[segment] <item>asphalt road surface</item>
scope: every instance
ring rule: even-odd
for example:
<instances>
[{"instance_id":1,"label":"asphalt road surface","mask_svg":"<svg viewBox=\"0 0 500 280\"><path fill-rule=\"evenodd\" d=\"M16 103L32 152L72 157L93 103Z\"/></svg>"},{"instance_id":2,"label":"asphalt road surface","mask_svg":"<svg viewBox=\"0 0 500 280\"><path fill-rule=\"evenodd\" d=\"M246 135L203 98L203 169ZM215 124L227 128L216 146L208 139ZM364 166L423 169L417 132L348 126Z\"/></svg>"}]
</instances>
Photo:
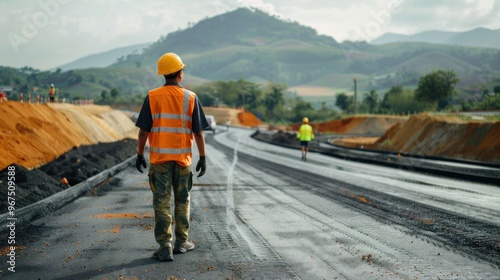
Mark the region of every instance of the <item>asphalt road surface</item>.
<instances>
[{"instance_id":1,"label":"asphalt road surface","mask_svg":"<svg viewBox=\"0 0 500 280\"><path fill-rule=\"evenodd\" d=\"M251 130L231 128L215 135L207 133L208 170L204 177L196 178L191 195L191 225L190 238L197 245L194 251L174 256L174 262L159 262L149 257L158 246L154 241L153 228L152 196L147 183L147 176L130 167L94 191L53 214L36 221L31 226L16 230L17 245L15 272L8 271L8 256L0 257L2 279L500 279L500 188L493 186L437 177L384 167L342 160L310 152L307 163L300 160L300 151L273 146L250 138Z\"/></svg>"}]
</instances>

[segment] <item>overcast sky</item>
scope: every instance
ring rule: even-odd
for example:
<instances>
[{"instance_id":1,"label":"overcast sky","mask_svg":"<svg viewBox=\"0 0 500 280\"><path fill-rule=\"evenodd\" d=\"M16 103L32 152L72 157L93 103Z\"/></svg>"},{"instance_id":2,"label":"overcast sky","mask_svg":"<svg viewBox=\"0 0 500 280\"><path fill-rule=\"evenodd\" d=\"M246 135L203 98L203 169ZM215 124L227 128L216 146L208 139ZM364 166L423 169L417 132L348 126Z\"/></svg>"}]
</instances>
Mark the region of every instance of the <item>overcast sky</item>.
<instances>
[{"instance_id":1,"label":"overcast sky","mask_svg":"<svg viewBox=\"0 0 500 280\"><path fill-rule=\"evenodd\" d=\"M186 28L189 22L195 23L204 18L221 14L239 7L255 7L288 20L296 21L303 25L316 29L318 33L331 36L338 41L363 39L370 41L387 32L410 34L428 30L464 31L480 27L500 29L500 1L490 0L331 0L222 0L218 1L198 0L171 0L167 1L147 0L0 0L0 34L2 38L0 46L0 65L16 67L29 66L44 70L59 66L87 55L97 53L124 46L155 41L173 31Z\"/></svg>"}]
</instances>

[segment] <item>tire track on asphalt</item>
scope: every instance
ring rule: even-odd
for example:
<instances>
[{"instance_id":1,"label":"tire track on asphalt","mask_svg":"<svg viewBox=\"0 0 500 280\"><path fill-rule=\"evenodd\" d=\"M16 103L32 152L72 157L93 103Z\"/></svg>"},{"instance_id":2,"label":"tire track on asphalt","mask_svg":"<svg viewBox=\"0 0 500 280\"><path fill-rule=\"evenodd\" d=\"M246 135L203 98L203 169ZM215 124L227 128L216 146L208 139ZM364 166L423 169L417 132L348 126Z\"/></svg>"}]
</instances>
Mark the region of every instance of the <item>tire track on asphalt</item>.
<instances>
[{"instance_id":1,"label":"tire track on asphalt","mask_svg":"<svg viewBox=\"0 0 500 280\"><path fill-rule=\"evenodd\" d=\"M216 165L216 174L220 170L227 175L226 183L197 194L196 205L208 205L202 208L198 207L192 207L192 218L198 220L199 226L195 227L193 231L202 231L197 236L203 236L205 246L201 245L197 248L202 254L206 252L217 255L216 266L225 271L230 270L237 279L300 279L286 261L280 255L275 252L256 230L243 219L235 210L235 206L233 189L235 182L234 172L238 164L238 142L234 148L231 160L228 167L224 164L225 160L214 155L214 160L210 157L210 162Z\"/></svg>"},{"instance_id":2,"label":"tire track on asphalt","mask_svg":"<svg viewBox=\"0 0 500 280\"><path fill-rule=\"evenodd\" d=\"M239 158L247 164L272 175L279 177L293 185L298 185L315 193L341 203L387 224L393 223L407 228L409 234L425 237L443 244L450 249L488 262L500 268L500 226L454 213L417 202L376 191L360 186L336 180L302 170L280 166L272 162L246 154L240 153ZM231 159L233 155L231 150L223 145L217 145L217 148L223 151ZM215 145L214 140L210 139L210 144Z\"/></svg>"}]
</instances>

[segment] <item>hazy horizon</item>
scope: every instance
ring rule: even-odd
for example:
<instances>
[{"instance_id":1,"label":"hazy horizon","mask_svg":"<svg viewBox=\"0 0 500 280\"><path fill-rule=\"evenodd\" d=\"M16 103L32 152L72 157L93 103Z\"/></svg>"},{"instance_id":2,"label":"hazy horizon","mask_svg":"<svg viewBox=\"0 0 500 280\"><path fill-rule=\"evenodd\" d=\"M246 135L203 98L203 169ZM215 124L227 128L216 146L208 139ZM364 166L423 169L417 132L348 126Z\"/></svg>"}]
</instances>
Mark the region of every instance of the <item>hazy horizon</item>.
<instances>
[{"instance_id":1,"label":"hazy horizon","mask_svg":"<svg viewBox=\"0 0 500 280\"><path fill-rule=\"evenodd\" d=\"M386 33L395 33L409 35L430 30L453 31L466 31L481 27L492 29L500 29L500 3L493 0L427 1L405 0L362 0L351 2L338 1L266 0L246 0L205 2L197 1L177 1L163 2L148 0L137 2L121 0L90 0L78 2L72 2L68 0L41 0L35 3L25 0L5 0L0 3L0 32L7 43L0 46L1 59L0 65L15 67L29 66L43 70L50 69L89 55L104 52L116 48L155 41L171 32L182 29L205 18L222 14L240 7L255 7L282 19L294 21L317 30L319 34L331 36L339 42L347 40L362 40L371 41Z\"/></svg>"}]
</instances>

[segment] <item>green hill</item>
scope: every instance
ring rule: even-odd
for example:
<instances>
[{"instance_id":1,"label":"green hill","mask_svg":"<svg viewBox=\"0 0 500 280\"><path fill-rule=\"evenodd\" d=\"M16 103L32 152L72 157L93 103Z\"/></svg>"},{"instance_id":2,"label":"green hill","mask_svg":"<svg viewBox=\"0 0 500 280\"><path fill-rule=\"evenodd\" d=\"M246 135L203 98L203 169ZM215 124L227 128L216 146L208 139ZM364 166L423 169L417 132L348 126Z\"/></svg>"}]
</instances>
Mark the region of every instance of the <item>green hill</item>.
<instances>
[{"instance_id":1,"label":"green hill","mask_svg":"<svg viewBox=\"0 0 500 280\"><path fill-rule=\"evenodd\" d=\"M330 37L319 35L315 30L295 22L285 21L258 10L241 8L212 18L205 19L186 29L169 34L151 45L140 55L130 57L113 65L113 67L134 66L138 61L153 68L159 56L168 51L177 52L188 65L187 74L207 80L233 80L241 78L256 81L272 80L276 82L285 83L292 87L302 86L327 87L349 90L352 86L346 76L358 75L362 77L397 76L397 79L389 79L384 83L360 81L360 90L367 90L371 87L385 88L391 83L406 85L415 84L418 77L430 71L443 68L457 71L459 75L491 74L500 70L500 51L496 50L440 44L402 42L382 45L346 42L340 44ZM345 51L354 50L354 55L349 54Z\"/></svg>"},{"instance_id":2,"label":"green hill","mask_svg":"<svg viewBox=\"0 0 500 280\"><path fill-rule=\"evenodd\" d=\"M203 20L187 28L163 36L140 52L129 54L110 66L103 68L93 68L62 72L42 73L28 83L32 85L46 87L50 82L67 91L66 96L75 93L91 96L100 96L100 91L118 88L121 95L143 96L149 89L162 84L162 79L156 75L156 60L166 52L177 52L187 65L185 85L190 86L213 80L235 80L240 78L259 83L270 81L286 84L290 87L300 89L299 94L310 95L331 94L332 89L336 92L352 92L352 78L358 78L358 91L383 90L395 85L415 87L419 77L433 70L442 69L455 70L462 81L459 85L465 89L476 88L475 84L485 84L485 80L500 74L500 50L453 45L410 42L402 42L379 45L372 45L365 42L344 42L339 44L331 37L320 35L313 29L295 22L287 21L255 9L240 8L226 13ZM21 87L29 74L8 70L10 76L0 80L0 84Z\"/></svg>"},{"instance_id":3,"label":"green hill","mask_svg":"<svg viewBox=\"0 0 500 280\"><path fill-rule=\"evenodd\" d=\"M436 69L436 65L439 65L440 69L453 70L459 75L466 75L475 71L480 71L480 68L470 64L448 54L444 53L441 51L428 51L394 66L390 68L390 72L396 72L403 69L410 71L421 73L425 73L430 72Z\"/></svg>"}]
</instances>

